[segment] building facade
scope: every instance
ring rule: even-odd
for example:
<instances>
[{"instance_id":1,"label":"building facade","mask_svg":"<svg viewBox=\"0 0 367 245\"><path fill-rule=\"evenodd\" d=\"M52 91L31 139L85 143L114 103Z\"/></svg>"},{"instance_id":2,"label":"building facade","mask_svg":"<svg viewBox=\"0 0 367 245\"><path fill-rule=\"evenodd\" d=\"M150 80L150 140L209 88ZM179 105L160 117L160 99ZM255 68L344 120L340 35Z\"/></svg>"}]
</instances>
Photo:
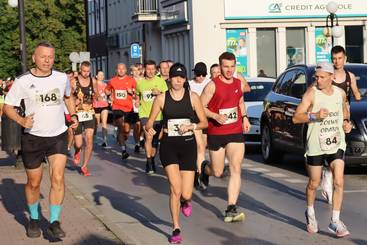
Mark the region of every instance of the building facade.
<instances>
[{"instance_id":1,"label":"building facade","mask_svg":"<svg viewBox=\"0 0 367 245\"><path fill-rule=\"evenodd\" d=\"M327 15L326 6L329 0L316 0L306 3L301 0L257 0L255 4L250 4L246 1L240 0L106 0L107 14L107 41L104 46L107 50L107 65L110 77L113 73L115 65L119 62L123 62L128 65L148 59L158 60L167 59L183 63L189 68L193 67L196 62L203 61L209 66L214 63L218 63L218 55L226 50L235 53L237 60L237 70L247 76L257 76L260 70L269 76L274 77L278 75L288 66L294 64L312 64L318 61L331 59L329 53L332 45L339 44L346 48L349 62L367 63L367 16L367 6L364 1L356 0L335 0L338 6L337 15L338 20L334 19L333 25L337 24L341 27L342 33L341 37L333 38L328 33L329 29L325 28ZM141 59L132 59L130 55L130 47L131 43L140 43L143 55Z\"/></svg>"}]
</instances>

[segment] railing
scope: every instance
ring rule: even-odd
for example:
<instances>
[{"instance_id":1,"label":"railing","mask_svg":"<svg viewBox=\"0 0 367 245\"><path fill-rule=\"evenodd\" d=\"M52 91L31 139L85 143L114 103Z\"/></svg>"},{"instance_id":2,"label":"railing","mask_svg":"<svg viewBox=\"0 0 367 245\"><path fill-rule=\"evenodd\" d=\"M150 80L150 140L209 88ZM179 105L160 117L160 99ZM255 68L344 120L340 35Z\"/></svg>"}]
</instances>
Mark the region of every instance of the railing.
<instances>
[{"instance_id":1,"label":"railing","mask_svg":"<svg viewBox=\"0 0 367 245\"><path fill-rule=\"evenodd\" d=\"M158 0L135 0L135 14L153 14L158 13L159 8L159 4Z\"/></svg>"}]
</instances>

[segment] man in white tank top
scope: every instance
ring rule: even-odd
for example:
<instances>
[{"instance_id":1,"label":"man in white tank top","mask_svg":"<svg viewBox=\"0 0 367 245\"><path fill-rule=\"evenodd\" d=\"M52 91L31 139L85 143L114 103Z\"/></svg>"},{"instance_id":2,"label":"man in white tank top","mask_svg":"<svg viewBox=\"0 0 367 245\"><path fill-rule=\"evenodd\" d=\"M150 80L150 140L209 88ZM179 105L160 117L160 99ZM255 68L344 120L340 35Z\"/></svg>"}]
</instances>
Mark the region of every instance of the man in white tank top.
<instances>
[{"instance_id":1,"label":"man in white tank top","mask_svg":"<svg viewBox=\"0 0 367 245\"><path fill-rule=\"evenodd\" d=\"M349 114L346 105L346 96L345 92L337 87L332 85L332 81L334 74L334 67L329 62L321 62L317 64L315 74L316 84L308 88L292 119L294 123L308 123L306 154L307 160L307 168L309 176L309 181L306 190L307 202L306 219L308 233L314 233L318 232L318 224L315 216L314 205L317 187L320 185L322 168L324 166L330 166L334 176L334 186L332 208L332 217L328 229L338 237L343 237L350 234L343 222L339 219L343 196L344 170L345 133L349 133L352 127L349 120Z\"/></svg>"}]
</instances>

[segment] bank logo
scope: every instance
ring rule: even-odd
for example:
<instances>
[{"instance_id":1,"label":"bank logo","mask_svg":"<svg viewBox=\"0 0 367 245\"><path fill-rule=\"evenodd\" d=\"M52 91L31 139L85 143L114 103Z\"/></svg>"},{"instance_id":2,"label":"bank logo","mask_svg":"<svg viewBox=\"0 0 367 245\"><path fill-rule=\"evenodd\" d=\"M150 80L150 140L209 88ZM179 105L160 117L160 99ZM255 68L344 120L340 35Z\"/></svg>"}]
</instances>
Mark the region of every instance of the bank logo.
<instances>
[{"instance_id":1,"label":"bank logo","mask_svg":"<svg viewBox=\"0 0 367 245\"><path fill-rule=\"evenodd\" d=\"M280 3L273 3L269 5L268 10L269 13L281 13L282 4Z\"/></svg>"}]
</instances>

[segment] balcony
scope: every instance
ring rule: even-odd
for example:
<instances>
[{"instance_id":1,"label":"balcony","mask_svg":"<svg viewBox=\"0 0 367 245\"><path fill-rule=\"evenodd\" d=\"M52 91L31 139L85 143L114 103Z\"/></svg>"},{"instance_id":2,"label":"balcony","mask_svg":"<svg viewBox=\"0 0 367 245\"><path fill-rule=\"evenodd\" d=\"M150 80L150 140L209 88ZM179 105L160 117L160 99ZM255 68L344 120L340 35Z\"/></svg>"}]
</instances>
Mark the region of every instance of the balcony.
<instances>
[{"instance_id":1,"label":"balcony","mask_svg":"<svg viewBox=\"0 0 367 245\"><path fill-rule=\"evenodd\" d=\"M159 0L135 0L134 9L134 14L132 17L133 21L143 22L159 21Z\"/></svg>"}]
</instances>

